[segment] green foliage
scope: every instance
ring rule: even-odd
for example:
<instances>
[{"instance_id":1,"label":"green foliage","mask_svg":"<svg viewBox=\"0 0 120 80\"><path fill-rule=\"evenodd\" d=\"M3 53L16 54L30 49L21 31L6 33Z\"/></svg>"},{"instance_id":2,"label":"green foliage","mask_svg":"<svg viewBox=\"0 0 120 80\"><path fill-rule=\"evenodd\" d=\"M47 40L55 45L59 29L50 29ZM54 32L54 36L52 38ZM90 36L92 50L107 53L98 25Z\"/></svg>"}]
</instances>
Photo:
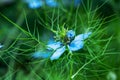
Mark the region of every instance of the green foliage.
<instances>
[{"instance_id":1,"label":"green foliage","mask_svg":"<svg viewBox=\"0 0 120 80\"><path fill-rule=\"evenodd\" d=\"M27 8L24 6L19 6L15 7L5 10L3 10L0 14L0 43L5 46L2 46L4 47L0 49L0 79L3 80L113 80L115 79L111 78L111 74L117 77L115 80L119 80L120 78L120 65L119 61L120 61L119 55L120 45L120 39L119 33L120 35L119 29L120 23L119 14L115 13L109 16L103 17L100 16L99 9L103 6L96 6L94 10L92 0L87 0L86 3L82 2L81 6L77 7L78 8L71 7L67 7L67 8L63 6L56 8L42 7L44 8L36 9L32 10ZM52 37L53 37L57 40L59 36L64 38L66 31L70 29L75 30L76 34L85 33L85 32L92 31L92 33L89 38L85 40L84 48L71 54L66 51L59 59L51 61L49 58L43 59L40 58L38 59L33 58L32 56L35 52L39 50L43 51L46 50L46 45L51 38ZM11 14L10 11L15 12L19 11L21 13L17 15ZM104 3L110 3L114 7L115 2L109 2L106 0L103 4L104 6ZM21 5L19 4L24 5L21 3L17 3L15 4ZM55 34L59 35L58 36L54 37ZM4 12L8 11L8 13Z\"/></svg>"}]
</instances>

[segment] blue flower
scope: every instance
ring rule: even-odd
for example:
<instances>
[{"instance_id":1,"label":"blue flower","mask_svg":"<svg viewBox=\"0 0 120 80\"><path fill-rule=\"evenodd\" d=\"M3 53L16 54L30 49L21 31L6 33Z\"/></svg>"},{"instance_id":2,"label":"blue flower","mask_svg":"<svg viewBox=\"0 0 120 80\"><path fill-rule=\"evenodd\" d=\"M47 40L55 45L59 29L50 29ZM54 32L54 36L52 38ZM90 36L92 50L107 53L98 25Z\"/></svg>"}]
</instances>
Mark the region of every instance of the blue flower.
<instances>
[{"instance_id":1,"label":"blue flower","mask_svg":"<svg viewBox=\"0 0 120 80\"><path fill-rule=\"evenodd\" d=\"M54 7L58 6L58 3L54 0L46 0L46 4L50 7Z\"/></svg>"},{"instance_id":2,"label":"blue flower","mask_svg":"<svg viewBox=\"0 0 120 80\"><path fill-rule=\"evenodd\" d=\"M51 54L47 49L46 51L42 52L44 51L38 51L33 54L32 57L37 58L48 58L52 55Z\"/></svg>"},{"instance_id":3,"label":"blue flower","mask_svg":"<svg viewBox=\"0 0 120 80\"><path fill-rule=\"evenodd\" d=\"M44 4L45 3L41 0L25 0L26 3L28 3L29 8L35 9L43 6Z\"/></svg>"},{"instance_id":4,"label":"blue flower","mask_svg":"<svg viewBox=\"0 0 120 80\"><path fill-rule=\"evenodd\" d=\"M30 9L31 8L34 9L39 8L45 5L46 2L46 5L50 7L54 7L58 6L58 3L54 0L25 0L24 3L25 1L28 5Z\"/></svg>"},{"instance_id":5,"label":"blue flower","mask_svg":"<svg viewBox=\"0 0 120 80\"><path fill-rule=\"evenodd\" d=\"M38 52L34 54L34 57L40 58L38 57L46 58L50 57L50 60L55 60L59 58L66 50L66 48L67 46L70 52L75 51L77 51L83 48L84 44L84 40L88 38L92 32L88 32L83 34L80 34L75 37L75 32L73 30L69 30L66 34L66 35L69 41L70 39L70 42L65 45L64 43L60 42L61 41L51 43L47 45L48 48L46 49L50 51L54 50L54 52L52 55L51 53L49 54L48 52L43 54L42 56L42 53L44 52L39 52L38 54Z\"/></svg>"},{"instance_id":6,"label":"blue flower","mask_svg":"<svg viewBox=\"0 0 120 80\"><path fill-rule=\"evenodd\" d=\"M29 8L34 9L39 8L45 5L45 4L50 7L60 7L60 3L54 0L22 0L27 3ZM81 0L74 0L74 2L71 0L62 0L62 1L65 6L69 6L73 3L74 3L74 7L78 6L79 4L80 6Z\"/></svg>"},{"instance_id":7,"label":"blue flower","mask_svg":"<svg viewBox=\"0 0 120 80\"><path fill-rule=\"evenodd\" d=\"M4 46L0 44L0 48L2 48Z\"/></svg>"},{"instance_id":8,"label":"blue flower","mask_svg":"<svg viewBox=\"0 0 120 80\"><path fill-rule=\"evenodd\" d=\"M74 4L75 6L79 6L81 4L81 0L74 0Z\"/></svg>"},{"instance_id":9,"label":"blue flower","mask_svg":"<svg viewBox=\"0 0 120 80\"><path fill-rule=\"evenodd\" d=\"M84 40L87 39L92 32L88 32L88 33L78 35L78 37L77 35L73 41L72 41L67 45L70 51L70 52L75 51L76 51L83 48L84 44ZM53 48L56 49L56 50L50 58L52 60L58 59L65 51L66 50L66 46L64 45L65 46L60 46L61 43L57 44L56 44L57 42L50 45L49 46L49 47L52 46L51 48L55 47ZM69 30L67 33L67 37L70 38L75 36L75 32L73 30ZM55 44L55 45L54 46L54 44ZM59 46L61 47L58 47Z\"/></svg>"},{"instance_id":10,"label":"blue flower","mask_svg":"<svg viewBox=\"0 0 120 80\"><path fill-rule=\"evenodd\" d=\"M73 0L75 1L71 0L62 0L63 4L66 6L71 6L73 3L74 7L80 6L79 5L81 4L81 0Z\"/></svg>"}]
</instances>

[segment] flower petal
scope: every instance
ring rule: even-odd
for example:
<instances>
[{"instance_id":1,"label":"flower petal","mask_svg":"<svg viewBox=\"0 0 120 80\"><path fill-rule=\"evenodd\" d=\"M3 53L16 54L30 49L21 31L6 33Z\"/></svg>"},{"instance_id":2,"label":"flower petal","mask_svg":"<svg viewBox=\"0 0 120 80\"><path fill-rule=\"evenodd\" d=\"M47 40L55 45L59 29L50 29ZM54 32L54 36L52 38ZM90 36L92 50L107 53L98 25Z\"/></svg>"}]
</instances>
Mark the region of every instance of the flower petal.
<instances>
[{"instance_id":1,"label":"flower petal","mask_svg":"<svg viewBox=\"0 0 120 80\"><path fill-rule=\"evenodd\" d=\"M32 56L34 58L46 58L50 57L51 53L50 52L46 52L39 51L35 52Z\"/></svg>"},{"instance_id":2,"label":"flower petal","mask_svg":"<svg viewBox=\"0 0 120 80\"><path fill-rule=\"evenodd\" d=\"M54 60L59 58L65 51L65 46L62 47L56 50L54 54L50 57L50 60Z\"/></svg>"},{"instance_id":3,"label":"flower petal","mask_svg":"<svg viewBox=\"0 0 120 80\"><path fill-rule=\"evenodd\" d=\"M83 40L89 37L89 35L93 32L87 32L89 33L81 34L79 35L75 37L75 38L69 45L69 49L72 51L76 51L82 48L83 48L84 44L84 41Z\"/></svg>"},{"instance_id":4,"label":"flower petal","mask_svg":"<svg viewBox=\"0 0 120 80\"><path fill-rule=\"evenodd\" d=\"M75 6L79 6L81 4L81 0L74 0L74 4Z\"/></svg>"},{"instance_id":5,"label":"flower petal","mask_svg":"<svg viewBox=\"0 0 120 80\"><path fill-rule=\"evenodd\" d=\"M0 48L2 48L4 46L0 44Z\"/></svg>"},{"instance_id":6,"label":"flower petal","mask_svg":"<svg viewBox=\"0 0 120 80\"><path fill-rule=\"evenodd\" d=\"M34 8L38 8L42 6L43 6L44 2L41 0L27 0L24 2L28 3L29 7L29 8L36 9Z\"/></svg>"},{"instance_id":7,"label":"flower petal","mask_svg":"<svg viewBox=\"0 0 120 80\"><path fill-rule=\"evenodd\" d=\"M73 40L69 45L69 50L72 51L76 51L82 48L83 48L84 44L85 43L81 40Z\"/></svg>"},{"instance_id":8,"label":"flower petal","mask_svg":"<svg viewBox=\"0 0 120 80\"><path fill-rule=\"evenodd\" d=\"M75 32L73 30L69 30L66 35L67 35L67 37L71 39L75 36Z\"/></svg>"},{"instance_id":9,"label":"flower petal","mask_svg":"<svg viewBox=\"0 0 120 80\"><path fill-rule=\"evenodd\" d=\"M69 6L73 5L75 7L79 6L81 4L81 0L62 0L62 2L65 6Z\"/></svg>"},{"instance_id":10,"label":"flower petal","mask_svg":"<svg viewBox=\"0 0 120 80\"><path fill-rule=\"evenodd\" d=\"M58 3L54 0L46 0L46 4L50 7L54 7L58 6Z\"/></svg>"},{"instance_id":11,"label":"flower petal","mask_svg":"<svg viewBox=\"0 0 120 80\"><path fill-rule=\"evenodd\" d=\"M76 41L81 40L79 41L84 40L89 37L92 32L88 32L88 33L81 34L77 36L76 36L74 40Z\"/></svg>"},{"instance_id":12,"label":"flower petal","mask_svg":"<svg viewBox=\"0 0 120 80\"><path fill-rule=\"evenodd\" d=\"M54 43L46 45L50 48L47 48L50 50L51 47L54 51L55 50L60 47L61 47L62 42L61 44L61 42L56 42Z\"/></svg>"}]
</instances>

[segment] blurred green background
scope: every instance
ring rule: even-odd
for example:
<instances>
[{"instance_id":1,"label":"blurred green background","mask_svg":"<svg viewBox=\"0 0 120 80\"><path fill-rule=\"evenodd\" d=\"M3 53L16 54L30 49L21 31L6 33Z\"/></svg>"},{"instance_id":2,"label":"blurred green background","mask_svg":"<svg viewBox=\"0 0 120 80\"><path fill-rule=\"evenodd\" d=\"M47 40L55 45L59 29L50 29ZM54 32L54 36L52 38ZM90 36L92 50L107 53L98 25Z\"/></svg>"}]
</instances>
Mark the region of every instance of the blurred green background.
<instances>
[{"instance_id":1,"label":"blurred green background","mask_svg":"<svg viewBox=\"0 0 120 80\"><path fill-rule=\"evenodd\" d=\"M33 9L29 8L28 4L23 1L25 0L0 0L0 44L4 46L0 49L0 80L120 80L120 24L120 0L81 0L80 5L76 6L72 2L65 0L68 4L61 0L56 0L60 5L61 6L52 7L45 5L41 7ZM45 45L54 34L52 33L51 29L57 30L57 28L63 26L65 23L65 28L71 29L75 29L77 34L83 33L88 29L92 29L93 33L93 34L85 45L85 47L80 51L74 53L77 53L73 55L72 59L70 58L64 57L67 53L62 56L63 57L58 60L54 61L53 62L48 59L33 59L31 56L32 52L33 53L37 50L42 48L44 47L40 45ZM77 71L78 71L77 75L73 78L71 78Z\"/></svg>"}]
</instances>

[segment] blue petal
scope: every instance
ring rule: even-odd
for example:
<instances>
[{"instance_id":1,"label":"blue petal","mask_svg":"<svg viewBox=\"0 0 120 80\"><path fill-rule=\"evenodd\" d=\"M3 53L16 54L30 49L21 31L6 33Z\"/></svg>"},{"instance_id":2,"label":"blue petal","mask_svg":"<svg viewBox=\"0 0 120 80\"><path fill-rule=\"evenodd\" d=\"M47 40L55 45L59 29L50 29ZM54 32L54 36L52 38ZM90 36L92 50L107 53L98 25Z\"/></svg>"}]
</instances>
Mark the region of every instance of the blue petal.
<instances>
[{"instance_id":1,"label":"blue petal","mask_svg":"<svg viewBox=\"0 0 120 80\"><path fill-rule=\"evenodd\" d=\"M79 35L75 37L75 38L69 45L69 49L72 51L76 51L82 48L83 48L84 44L84 41L83 40L89 37L89 35L93 32L87 32L89 33L81 34Z\"/></svg>"},{"instance_id":2,"label":"blue petal","mask_svg":"<svg viewBox=\"0 0 120 80\"><path fill-rule=\"evenodd\" d=\"M53 35L51 39L51 36L48 42L48 44L51 44L56 43L53 37Z\"/></svg>"},{"instance_id":3,"label":"blue petal","mask_svg":"<svg viewBox=\"0 0 120 80\"><path fill-rule=\"evenodd\" d=\"M74 5L72 6L76 7L81 4L81 0L62 0L62 2L65 6L69 6Z\"/></svg>"},{"instance_id":4,"label":"blue petal","mask_svg":"<svg viewBox=\"0 0 120 80\"><path fill-rule=\"evenodd\" d=\"M54 0L46 0L46 4L50 7L54 7L58 6L58 3Z\"/></svg>"},{"instance_id":5,"label":"blue petal","mask_svg":"<svg viewBox=\"0 0 120 80\"><path fill-rule=\"evenodd\" d=\"M92 32L88 32L88 33L81 34L77 36L76 36L74 40L76 41L81 40L79 41L87 39L90 35Z\"/></svg>"},{"instance_id":6,"label":"blue petal","mask_svg":"<svg viewBox=\"0 0 120 80\"><path fill-rule=\"evenodd\" d=\"M67 35L67 37L71 39L72 38L75 36L75 32L73 30L69 30L66 35Z\"/></svg>"},{"instance_id":7,"label":"blue petal","mask_svg":"<svg viewBox=\"0 0 120 80\"><path fill-rule=\"evenodd\" d=\"M81 4L81 0L74 0L74 4L75 6L79 6Z\"/></svg>"},{"instance_id":8,"label":"blue petal","mask_svg":"<svg viewBox=\"0 0 120 80\"><path fill-rule=\"evenodd\" d=\"M73 40L69 45L69 50L72 51L76 51L82 48L83 48L84 44L84 42L80 40Z\"/></svg>"},{"instance_id":9,"label":"blue petal","mask_svg":"<svg viewBox=\"0 0 120 80\"><path fill-rule=\"evenodd\" d=\"M50 52L46 52L39 51L35 52L32 56L34 58L49 58L51 54Z\"/></svg>"},{"instance_id":10,"label":"blue petal","mask_svg":"<svg viewBox=\"0 0 120 80\"><path fill-rule=\"evenodd\" d=\"M65 46L62 47L56 50L54 54L50 57L50 60L54 60L59 58L65 51Z\"/></svg>"},{"instance_id":11,"label":"blue petal","mask_svg":"<svg viewBox=\"0 0 120 80\"><path fill-rule=\"evenodd\" d=\"M4 46L0 44L0 48L2 48Z\"/></svg>"},{"instance_id":12,"label":"blue petal","mask_svg":"<svg viewBox=\"0 0 120 80\"><path fill-rule=\"evenodd\" d=\"M28 3L29 7L29 8L36 9L34 8L38 8L42 6L43 6L44 2L41 0L27 0L24 2Z\"/></svg>"},{"instance_id":13,"label":"blue petal","mask_svg":"<svg viewBox=\"0 0 120 80\"><path fill-rule=\"evenodd\" d=\"M61 42L57 42L49 44L47 46L50 51L50 48L54 50L55 50L60 47L61 47L62 42L61 44Z\"/></svg>"}]
</instances>

